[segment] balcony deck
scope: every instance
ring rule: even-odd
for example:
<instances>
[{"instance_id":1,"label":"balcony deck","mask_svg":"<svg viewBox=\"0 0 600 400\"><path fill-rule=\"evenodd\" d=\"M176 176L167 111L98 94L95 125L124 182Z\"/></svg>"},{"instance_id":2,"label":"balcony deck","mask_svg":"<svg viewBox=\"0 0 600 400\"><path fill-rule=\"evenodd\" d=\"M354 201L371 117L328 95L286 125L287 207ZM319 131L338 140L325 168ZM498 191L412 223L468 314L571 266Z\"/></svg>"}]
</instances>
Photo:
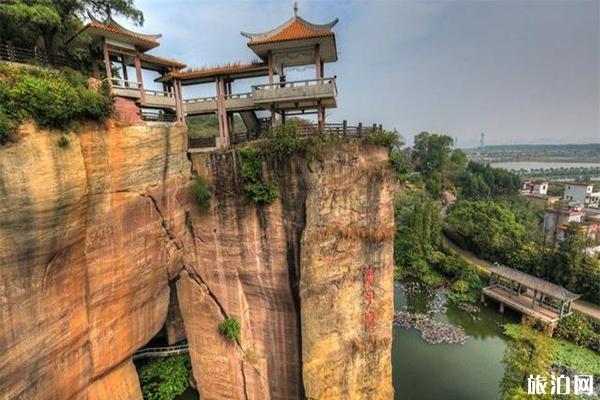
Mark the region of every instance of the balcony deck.
<instances>
[{"instance_id":1,"label":"balcony deck","mask_svg":"<svg viewBox=\"0 0 600 400\"><path fill-rule=\"evenodd\" d=\"M483 295L496 301L518 312L547 324L552 324L557 322L560 318L559 313L539 305L534 308L532 307L533 299L530 293L521 294L519 295L511 293L499 286L488 286L481 291Z\"/></svg>"},{"instance_id":2,"label":"balcony deck","mask_svg":"<svg viewBox=\"0 0 600 400\"><path fill-rule=\"evenodd\" d=\"M234 112L275 108L279 110L299 110L315 108L319 104L329 109L337 106L336 99L337 91L334 77L326 79L315 79L285 82L253 86L251 92L226 95L224 103L227 112ZM211 114L217 111L217 97L212 96L184 100L184 108L187 115Z\"/></svg>"}]
</instances>

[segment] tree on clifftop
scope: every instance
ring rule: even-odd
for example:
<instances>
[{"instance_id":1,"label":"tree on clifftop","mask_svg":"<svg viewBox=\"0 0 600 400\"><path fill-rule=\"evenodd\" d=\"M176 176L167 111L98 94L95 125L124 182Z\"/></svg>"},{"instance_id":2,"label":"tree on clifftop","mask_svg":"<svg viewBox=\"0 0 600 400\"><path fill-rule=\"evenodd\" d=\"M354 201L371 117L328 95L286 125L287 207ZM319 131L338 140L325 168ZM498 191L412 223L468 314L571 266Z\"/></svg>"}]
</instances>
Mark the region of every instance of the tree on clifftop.
<instances>
[{"instance_id":1,"label":"tree on clifftop","mask_svg":"<svg viewBox=\"0 0 600 400\"><path fill-rule=\"evenodd\" d=\"M133 0L8 0L0 3L0 42L13 42L16 46L29 47L42 43L48 53L52 55L68 53L65 42L79 30L89 11L95 18L104 19L109 15L116 15L124 17L139 25L143 25L144 19L142 11L136 8Z\"/></svg>"}]
</instances>

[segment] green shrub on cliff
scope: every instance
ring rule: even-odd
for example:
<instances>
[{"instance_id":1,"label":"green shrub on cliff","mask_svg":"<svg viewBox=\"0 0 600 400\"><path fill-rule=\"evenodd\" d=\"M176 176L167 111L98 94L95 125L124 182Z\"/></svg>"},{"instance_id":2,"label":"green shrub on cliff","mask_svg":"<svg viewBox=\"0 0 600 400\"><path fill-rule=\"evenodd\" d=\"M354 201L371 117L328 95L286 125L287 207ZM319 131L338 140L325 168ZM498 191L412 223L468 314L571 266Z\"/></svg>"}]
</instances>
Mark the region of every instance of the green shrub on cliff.
<instances>
[{"instance_id":1,"label":"green shrub on cliff","mask_svg":"<svg viewBox=\"0 0 600 400\"><path fill-rule=\"evenodd\" d=\"M239 149L239 157L241 168L241 172L244 185L244 190L246 198L251 201L258 204L263 203L269 203L277 198L277 187L275 183L271 181L266 181L263 179L262 172L263 157L261 152L257 149L253 147L247 147Z\"/></svg>"},{"instance_id":2,"label":"green shrub on cliff","mask_svg":"<svg viewBox=\"0 0 600 400\"><path fill-rule=\"evenodd\" d=\"M189 189L189 193L196 202L200 208L204 211L208 210L210 206L211 192L211 187L208 181L204 177L200 176L196 176L193 183Z\"/></svg>"},{"instance_id":3,"label":"green shrub on cliff","mask_svg":"<svg viewBox=\"0 0 600 400\"><path fill-rule=\"evenodd\" d=\"M272 157L280 161L285 159L296 153L304 151L305 142L297 133L297 126L295 122L291 122L282 125L278 125L269 131L266 136L266 139L263 143L263 152L270 157Z\"/></svg>"},{"instance_id":4,"label":"green shrub on cliff","mask_svg":"<svg viewBox=\"0 0 600 400\"><path fill-rule=\"evenodd\" d=\"M369 145L373 145L382 146L391 149L400 145L401 145L401 141L399 135L395 132L384 130L377 130L379 131L372 132L364 136L362 140L364 144Z\"/></svg>"},{"instance_id":5,"label":"green shrub on cliff","mask_svg":"<svg viewBox=\"0 0 600 400\"><path fill-rule=\"evenodd\" d=\"M64 130L69 130L73 121L78 119L101 120L109 115L112 109L112 99L109 95L105 85L101 93L88 89L83 76L71 70L59 71L41 68L33 68L17 67L0 63L0 103L2 107L0 114L0 143L7 142L11 130L20 123L29 119L34 120L41 128L56 128Z\"/></svg>"},{"instance_id":6,"label":"green shrub on cliff","mask_svg":"<svg viewBox=\"0 0 600 400\"><path fill-rule=\"evenodd\" d=\"M236 341L240 339L240 326L238 321L233 317L229 317L223 321L219 324L218 329L219 333L224 336L233 341Z\"/></svg>"},{"instance_id":7,"label":"green shrub on cliff","mask_svg":"<svg viewBox=\"0 0 600 400\"><path fill-rule=\"evenodd\" d=\"M184 392L188 387L191 374L191 363L188 355L177 355L164 358L151 359L148 363L141 367L139 371L139 378L144 400L171 400Z\"/></svg>"}]
</instances>

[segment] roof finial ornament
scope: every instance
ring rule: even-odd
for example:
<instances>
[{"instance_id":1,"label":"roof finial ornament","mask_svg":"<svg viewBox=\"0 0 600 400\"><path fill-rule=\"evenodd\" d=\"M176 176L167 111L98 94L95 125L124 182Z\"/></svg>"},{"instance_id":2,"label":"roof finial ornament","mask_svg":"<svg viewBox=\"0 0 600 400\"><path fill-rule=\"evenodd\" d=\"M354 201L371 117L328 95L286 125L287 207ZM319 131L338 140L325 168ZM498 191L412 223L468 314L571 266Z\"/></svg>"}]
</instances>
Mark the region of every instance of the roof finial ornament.
<instances>
[{"instance_id":1,"label":"roof finial ornament","mask_svg":"<svg viewBox=\"0 0 600 400\"><path fill-rule=\"evenodd\" d=\"M297 17L298 15L298 5L297 1L294 1L294 4L293 8L294 12L294 16Z\"/></svg>"}]
</instances>

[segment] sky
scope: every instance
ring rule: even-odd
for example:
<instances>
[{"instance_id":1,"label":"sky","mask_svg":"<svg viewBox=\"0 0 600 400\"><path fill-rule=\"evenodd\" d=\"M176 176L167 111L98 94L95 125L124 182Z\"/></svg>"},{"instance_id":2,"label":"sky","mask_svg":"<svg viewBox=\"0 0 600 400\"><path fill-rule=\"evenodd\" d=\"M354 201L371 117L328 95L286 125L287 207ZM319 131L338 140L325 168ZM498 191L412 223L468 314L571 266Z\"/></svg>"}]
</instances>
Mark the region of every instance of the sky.
<instances>
[{"instance_id":1,"label":"sky","mask_svg":"<svg viewBox=\"0 0 600 400\"><path fill-rule=\"evenodd\" d=\"M460 147L476 146L483 131L486 144L581 143L600 143L600 1L451 1L410 1L298 0L299 16L315 23L324 23L338 17L340 21L334 28L338 50L338 62L325 65L325 76L337 76L338 108L327 112L327 121L338 122L344 119L350 122L381 123L386 129L397 129L409 144L420 131L448 134L456 139ZM246 62L255 58L239 31L258 32L273 29L293 15L293 1L231 0L136 0L136 4L145 14L145 25L135 30L146 33L162 33L161 44L153 53L185 62L191 67L212 66L230 62ZM208 95L212 88L185 89L185 98L200 94ZM314 69L309 68L292 72L287 78L314 76ZM247 91L240 81L233 91Z\"/></svg>"}]
</instances>

